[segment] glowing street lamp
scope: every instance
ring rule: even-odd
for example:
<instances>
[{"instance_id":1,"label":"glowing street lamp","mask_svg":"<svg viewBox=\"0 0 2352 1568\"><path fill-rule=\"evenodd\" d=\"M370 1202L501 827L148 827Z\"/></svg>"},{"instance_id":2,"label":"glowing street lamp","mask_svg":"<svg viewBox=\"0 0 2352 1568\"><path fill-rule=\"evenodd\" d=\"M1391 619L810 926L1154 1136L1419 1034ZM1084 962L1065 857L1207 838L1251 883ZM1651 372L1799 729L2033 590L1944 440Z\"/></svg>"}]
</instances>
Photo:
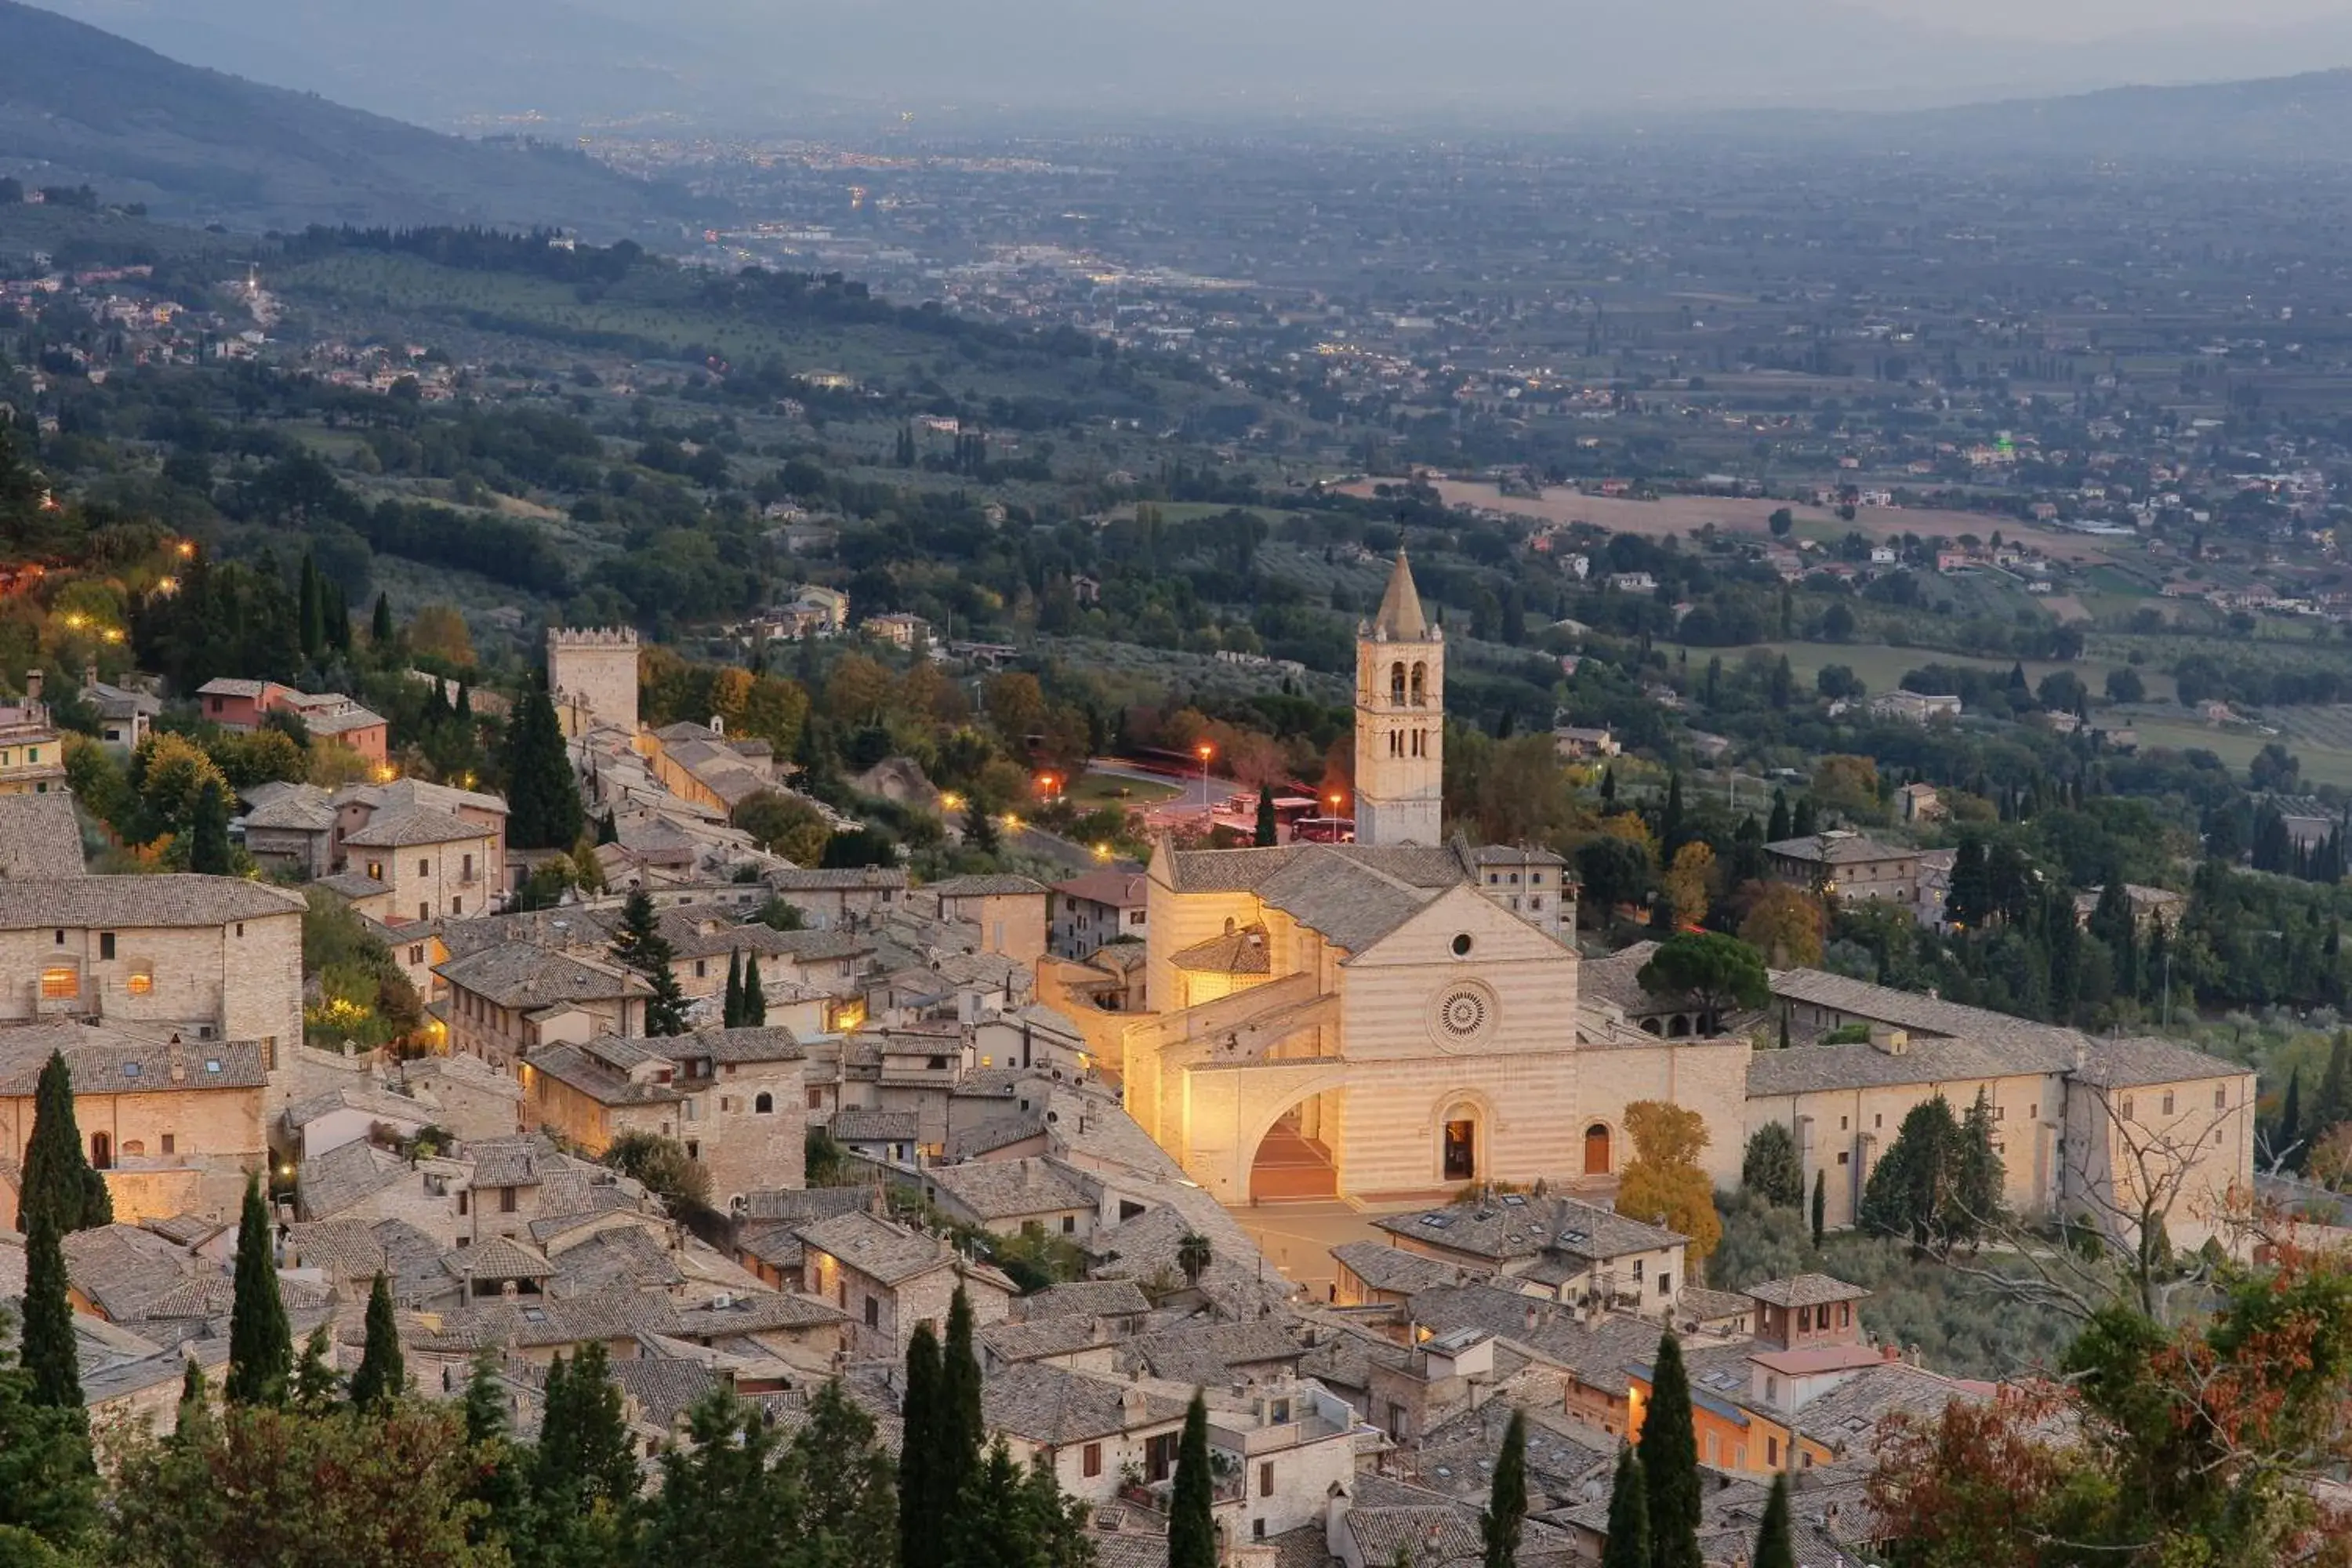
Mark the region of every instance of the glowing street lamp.
<instances>
[{"instance_id":1,"label":"glowing street lamp","mask_svg":"<svg viewBox=\"0 0 2352 1568\"><path fill-rule=\"evenodd\" d=\"M1055 773L1047 772L1040 774L1037 781L1037 786L1040 794L1049 800L1058 796L1062 781Z\"/></svg>"},{"instance_id":2,"label":"glowing street lamp","mask_svg":"<svg viewBox=\"0 0 2352 1568\"><path fill-rule=\"evenodd\" d=\"M1209 774L1210 763L1214 752L1213 746L1205 741L1199 743L1195 749L1202 764L1202 805L1204 813L1208 812L1211 805Z\"/></svg>"}]
</instances>

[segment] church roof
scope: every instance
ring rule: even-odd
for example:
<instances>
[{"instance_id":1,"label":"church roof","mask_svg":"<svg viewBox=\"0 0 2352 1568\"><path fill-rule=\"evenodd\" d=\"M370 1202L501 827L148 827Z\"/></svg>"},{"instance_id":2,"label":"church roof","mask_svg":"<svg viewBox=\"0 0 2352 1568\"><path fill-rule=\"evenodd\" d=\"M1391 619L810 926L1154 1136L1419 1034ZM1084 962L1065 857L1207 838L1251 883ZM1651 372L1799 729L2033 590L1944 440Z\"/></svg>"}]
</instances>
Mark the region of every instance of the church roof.
<instances>
[{"instance_id":1,"label":"church roof","mask_svg":"<svg viewBox=\"0 0 2352 1568\"><path fill-rule=\"evenodd\" d=\"M1401 547L1386 590L1373 623L1374 634L1393 640L1421 639L1428 636L1428 626L1404 551Z\"/></svg>"},{"instance_id":2,"label":"church roof","mask_svg":"<svg viewBox=\"0 0 2352 1568\"><path fill-rule=\"evenodd\" d=\"M1232 850L1172 851L1168 860L1171 886L1175 892L1251 891L1347 952L1359 953L1402 925L1444 890L1476 880L1459 847L1307 845ZM1192 951L1186 967L1205 968L1205 943Z\"/></svg>"}]
</instances>

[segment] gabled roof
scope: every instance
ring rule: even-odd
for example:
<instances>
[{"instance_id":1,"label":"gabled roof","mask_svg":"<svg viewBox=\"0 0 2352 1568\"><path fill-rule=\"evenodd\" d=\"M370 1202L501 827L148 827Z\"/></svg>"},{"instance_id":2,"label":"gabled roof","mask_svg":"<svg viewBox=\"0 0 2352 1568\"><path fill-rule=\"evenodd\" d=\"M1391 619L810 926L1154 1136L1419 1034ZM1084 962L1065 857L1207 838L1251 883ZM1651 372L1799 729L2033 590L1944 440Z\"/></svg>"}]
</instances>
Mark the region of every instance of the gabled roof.
<instances>
[{"instance_id":1,"label":"gabled roof","mask_svg":"<svg viewBox=\"0 0 2352 1568\"><path fill-rule=\"evenodd\" d=\"M1182 1421L1185 1412L1184 1403L1158 1393L1057 1367L1034 1363L1019 1363L1001 1370L982 1385L982 1415L986 1427L1041 1446L1056 1447Z\"/></svg>"},{"instance_id":2,"label":"gabled roof","mask_svg":"<svg viewBox=\"0 0 2352 1568\"><path fill-rule=\"evenodd\" d=\"M400 847L496 837L497 829L428 807L418 806L402 810L379 810L363 827L345 836L344 843L351 847Z\"/></svg>"},{"instance_id":3,"label":"gabled roof","mask_svg":"<svg viewBox=\"0 0 2352 1568\"><path fill-rule=\"evenodd\" d=\"M302 912L306 905L301 894L244 879L191 874L0 878L0 930L37 930L46 927L79 928L205 927Z\"/></svg>"},{"instance_id":4,"label":"gabled roof","mask_svg":"<svg viewBox=\"0 0 2352 1568\"><path fill-rule=\"evenodd\" d=\"M944 1241L858 1213L849 1213L796 1227L806 1247L821 1251L881 1284L893 1287L943 1268L957 1268L968 1276L1013 1294L1018 1292L1011 1280L992 1267L969 1262Z\"/></svg>"},{"instance_id":5,"label":"gabled roof","mask_svg":"<svg viewBox=\"0 0 2352 1568\"><path fill-rule=\"evenodd\" d=\"M1049 890L1045 885L1026 877L1011 874L975 874L957 877L925 885L924 890L943 898L987 897L1042 895Z\"/></svg>"},{"instance_id":6,"label":"gabled roof","mask_svg":"<svg viewBox=\"0 0 2352 1568\"><path fill-rule=\"evenodd\" d=\"M1766 1280L1747 1289L1746 1296L1769 1305L1791 1309L1868 1299L1870 1290L1816 1272L1784 1279Z\"/></svg>"},{"instance_id":7,"label":"gabled roof","mask_svg":"<svg viewBox=\"0 0 2352 1568\"><path fill-rule=\"evenodd\" d=\"M267 1084L261 1045L254 1041L158 1042L103 1026L50 1022L0 1029L0 1097L31 1096L40 1073L53 1051L64 1057L76 1095L168 1093L199 1089L253 1089Z\"/></svg>"},{"instance_id":8,"label":"gabled roof","mask_svg":"<svg viewBox=\"0 0 2352 1568\"><path fill-rule=\"evenodd\" d=\"M598 1000L650 994L650 986L642 975L523 943L511 943L445 961L435 969L448 983L482 995L497 1005L535 1008L559 1002Z\"/></svg>"},{"instance_id":9,"label":"gabled roof","mask_svg":"<svg viewBox=\"0 0 2352 1568\"><path fill-rule=\"evenodd\" d=\"M85 873L81 835L71 795L62 791L0 795L0 878L79 878Z\"/></svg>"}]
</instances>

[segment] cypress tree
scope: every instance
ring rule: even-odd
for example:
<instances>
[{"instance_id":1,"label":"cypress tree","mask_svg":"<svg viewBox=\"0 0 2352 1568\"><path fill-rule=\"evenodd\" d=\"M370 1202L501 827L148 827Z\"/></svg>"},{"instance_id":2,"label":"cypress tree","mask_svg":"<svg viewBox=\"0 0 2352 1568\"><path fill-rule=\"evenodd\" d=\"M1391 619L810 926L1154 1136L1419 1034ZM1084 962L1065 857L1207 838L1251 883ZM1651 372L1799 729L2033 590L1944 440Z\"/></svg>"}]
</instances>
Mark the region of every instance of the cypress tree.
<instances>
[{"instance_id":1,"label":"cypress tree","mask_svg":"<svg viewBox=\"0 0 2352 1568\"><path fill-rule=\"evenodd\" d=\"M1792 820L1785 790L1775 789L1766 835L1767 842L1780 842L1792 836Z\"/></svg>"},{"instance_id":2,"label":"cypress tree","mask_svg":"<svg viewBox=\"0 0 2352 1568\"><path fill-rule=\"evenodd\" d=\"M2291 1070L2290 1081L2285 1091L2274 1147L2275 1156L2289 1169L2299 1169L2302 1163L2298 1146L2301 1137L2300 1071L2299 1065Z\"/></svg>"},{"instance_id":3,"label":"cypress tree","mask_svg":"<svg viewBox=\"0 0 2352 1568\"><path fill-rule=\"evenodd\" d=\"M1278 822L1269 784L1263 784L1257 804L1254 844L1258 847L1274 847L1279 842Z\"/></svg>"},{"instance_id":4,"label":"cypress tree","mask_svg":"<svg viewBox=\"0 0 2352 1568\"><path fill-rule=\"evenodd\" d=\"M363 1412L389 1405L403 1393L405 1384L404 1361L401 1351L394 1306L385 1275L380 1270L373 1279L365 1316L365 1338L362 1360L351 1381L352 1404Z\"/></svg>"},{"instance_id":5,"label":"cypress tree","mask_svg":"<svg viewBox=\"0 0 2352 1568\"><path fill-rule=\"evenodd\" d=\"M986 1436L982 1410L981 1370L974 1346L974 1318L967 1294L960 1284L951 1297L941 1355L937 1452L940 1462L939 1484L941 1497L950 1500L961 1496L980 1465Z\"/></svg>"},{"instance_id":6,"label":"cypress tree","mask_svg":"<svg viewBox=\"0 0 2352 1568\"><path fill-rule=\"evenodd\" d=\"M728 1028L738 1027L741 1022L742 988L741 958L740 951L730 950L730 963L724 992L722 1008L722 1025Z\"/></svg>"},{"instance_id":7,"label":"cypress tree","mask_svg":"<svg viewBox=\"0 0 2352 1568\"><path fill-rule=\"evenodd\" d=\"M600 845L617 843L617 826L615 816L612 808L608 808L597 824L595 842Z\"/></svg>"},{"instance_id":8,"label":"cypress tree","mask_svg":"<svg viewBox=\"0 0 2352 1568\"><path fill-rule=\"evenodd\" d=\"M2312 1125L2314 1138L2324 1135L2339 1122L2352 1117L2352 1030L2339 1030L2333 1045L2324 1074L2317 1106Z\"/></svg>"},{"instance_id":9,"label":"cypress tree","mask_svg":"<svg viewBox=\"0 0 2352 1568\"><path fill-rule=\"evenodd\" d=\"M1659 847L1662 862L1670 862L1675 852L1681 847L1686 836L1685 810L1680 776L1677 771L1670 773L1669 792L1660 819Z\"/></svg>"},{"instance_id":10,"label":"cypress tree","mask_svg":"<svg viewBox=\"0 0 2352 1568\"><path fill-rule=\"evenodd\" d=\"M229 1362L225 1394L233 1405L283 1404L294 1360L289 1329L280 1293L273 1250L271 1226L257 1176L247 1177L236 1253Z\"/></svg>"},{"instance_id":11,"label":"cypress tree","mask_svg":"<svg viewBox=\"0 0 2352 1568\"><path fill-rule=\"evenodd\" d=\"M1697 1542L1702 1500L1696 1431L1686 1372L1677 1337L1670 1330L1662 1335L1653 1372L1652 1389L1638 1444L1648 1505L1653 1568L1704 1568Z\"/></svg>"},{"instance_id":12,"label":"cypress tree","mask_svg":"<svg viewBox=\"0 0 2352 1568\"><path fill-rule=\"evenodd\" d=\"M1651 1555L1648 1503L1641 1462L1632 1445L1621 1447L1613 1480L1607 1521L1607 1536L1601 1568L1651 1568Z\"/></svg>"},{"instance_id":13,"label":"cypress tree","mask_svg":"<svg viewBox=\"0 0 2352 1568\"><path fill-rule=\"evenodd\" d=\"M46 1206L59 1236L112 1223L110 1195L103 1176L90 1166L85 1155L76 1118L70 1070L60 1052L53 1050L37 1079L34 1125L26 1142L21 1173L16 1228L29 1234L33 1211Z\"/></svg>"},{"instance_id":14,"label":"cypress tree","mask_svg":"<svg viewBox=\"0 0 2352 1568\"><path fill-rule=\"evenodd\" d=\"M396 633L387 592L380 591L373 609L371 626L371 643L380 650L387 648L394 642Z\"/></svg>"},{"instance_id":15,"label":"cypress tree","mask_svg":"<svg viewBox=\"0 0 2352 1568\"><path fill-rule=\"evenodd\" d=\"M1167 1534L1169 1568L1217 1568L1217 1552L1213 1517L1213 1488L1207 1435L1207 1415L1203 1397L1197 1390L1188 1407L1180 1441Z\"/></svg>"},{"instance_id":16,"label":"cypress tree","mask_svg":"<svg viewBox=\"0 0 2352 1568\"><path fill-rule=\"evenodd\" d=\"M1515 1568L1528 1502L1525 1457L1526 1426L1524 1411L1513 1410L1492 1478L1489 1504L1482 1519L1483 1568Z\"/></svg>"},{"instance_id":17,"label":"cypress tree","mask_svg":"<svg viewBox=\"0 0 2352 1568\"><path fill-rule=\"evenodd\" d=\"M622 925L610 948L613 956L645 977L654 991L646 1006L645 1034L666 1037L685 1032L685 1001L673 970L674 950L659 930L657 915L648 893L642 887L633 891L625 903Z\"/></svg>"},{"instance_id":18,"label":"cypress tree","mask_svg":"<svg viewBox=\"0 0 2352 1568\"><path fill-rule=\"evenodd\" d=\"M579 1351L560 1384L551 1368L534 1489L551 1519L585 1514L602 1501L621 1511L635 1498L639 1479L618 1386L609 1378L609 1354L602 1341L590 1341Z\"/></svg>"},{"instance_id":19,"label":"cypress tree","mask_svg":"<svg viewBox=\"0 0 2352 1568\"><path fill-rule=\"evenodd\" d=\"M299 572L297 624L299 645L306 658L315 661L326 645L326 621L322 590L313 554L306 551Z\"/></svg>"},{"instance_id":20,"label":"cypress tree","mask_svg":"<svg viewBox=\"0 0 2352 1568\"><path fill-rule=\"evenodd\" d=\"M766 1016L764 993L756 953L747 956L741 999L741 1024L745 1026L764 1026Z\"/></svg>"},{"instance_id":21,"label":"cypress tree","mask_svg":"<svg viewBox=\"0 0 2352 1568\"><path fill-rule=\"evenodd\" d=\"M201 787L192 811L187 868L191 873L226 877L233 871L233 865L228 831L228 810L225 792L218 780L207 778Z\"/></svg>"},{"instance_id":22,"label":"cypress tree","mask_svg":"<svg viewBox=\"0 0 2352 1568\"><path fill-rule=\"evenodd\" d=\"M348 653L352 648L350 607L346 595L341 584L331 579L325 582L327 612L325 630L329 646L340 652Z\"/></svg>"},{"instance_id":23,"label":"cypress tree","mask_svg":"<svg viewBox=\"0 0 2352 1568\"><path fill-rule=\"evenodd\" d=\"M1813 1185L1811 1208L1812 1243L1815 1250L1820 1250L1823 1245L1826 1212L1825 1169L1818 1169Z\"/></svg>"},{"instance_id":24,"label":"cypress tree","mask_svg":"<svg viewBox=\"0 0 2352 1568\"><path fill-rule=\"evenodd\" d=\"M520 848L572 848L581 837L585 820L566 744L551 702L543 688L533 685L510 721L503 762L509 788L509 843Z\"/></svg>"},{"instance_id":25,"label":"cypress tree","mask_svg":"<svg viewBox=\"0 0 2352 1568\"><path fill-rule=\"evenodd\" d=\"M917 1325L909 1339L901 1412L903 1433L898 1468L899 1568L940 1568L944 1561L938 1482L940 1470L938 1444L942 1370L938 1338L927 1321Z\"/></svg>"},{"instance_id":26,"label":"cypress tree","mask_svg":"<svg viewBox=\"0 0 2352 1568\"><path fill-rule=\"evenodd\" d=\"M1784 1470L1776 1472L1762 1520L1753 1560L1753 1568L1797 1568L1793 1544L1788 1473Z\"/></svg>"},{"instance_id":27,"label":"cypress tree","mask_svg":"<svg viewBox=\"0 0 2352 1568\"><path fill-rule=\"evenodd\" d=\"M461 680L458 684L453 710L453 717L459 723L467 726L469 733L474 718L468 684Z\"/></svg>"},{"instance_id":28,"label":"cypress tree","mask_svg":"<svg viewBox=\"0 0 2352 1568\"><path fill-rule=\"evenodd\" d=\"M22 1310L20 1360L31 1378L30 1400L34 1405L81 1414L85 1407L79 1378L77 1346L68 1296L68 1273L61 1245L63 1234L47 1205L37 1205L30 1216L26 1246L26 1281Z\"/></svg>"}]
</instances>

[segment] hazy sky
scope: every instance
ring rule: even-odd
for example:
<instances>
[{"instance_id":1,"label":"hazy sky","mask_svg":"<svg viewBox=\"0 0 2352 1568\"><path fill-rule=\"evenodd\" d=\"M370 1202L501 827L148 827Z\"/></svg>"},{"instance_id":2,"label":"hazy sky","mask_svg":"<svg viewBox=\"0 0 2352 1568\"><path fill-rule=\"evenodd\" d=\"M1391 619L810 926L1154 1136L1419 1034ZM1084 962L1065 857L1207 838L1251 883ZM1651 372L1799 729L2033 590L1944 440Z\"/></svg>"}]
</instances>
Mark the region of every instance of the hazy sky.
<instances>
[{"instance_id":1,"label":"hazy sky","mask_svg":"<svg viewBox=\"0 0 2352 1568\"><path fill-rule=\"evenodd\" d=\"M1850 0L1864 8L1919 25L1970 33L2000 33L2017 37L2077 39L2158 28L2253 26L2283 26L2339 18L2346 13L2345 0Z\"/></svg>"}]
</instances>

